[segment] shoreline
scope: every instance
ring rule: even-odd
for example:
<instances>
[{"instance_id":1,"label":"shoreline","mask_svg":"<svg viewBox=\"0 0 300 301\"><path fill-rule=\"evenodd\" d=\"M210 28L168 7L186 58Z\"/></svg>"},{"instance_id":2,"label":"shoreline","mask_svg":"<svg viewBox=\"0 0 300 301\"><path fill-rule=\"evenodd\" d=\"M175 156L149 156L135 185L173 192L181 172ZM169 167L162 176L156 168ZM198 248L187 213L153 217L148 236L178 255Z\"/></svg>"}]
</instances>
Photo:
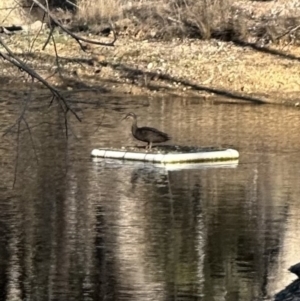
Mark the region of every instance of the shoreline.
<instances>
[{"instance_id":1,"label":"shoreline","mask_svg":"<svg viewBox=\"0 0 300 301\"><path fill-rule=\"evenodd\" d=\"M87 52L82 52L75 40L63 34L55 33L56 47L60 58L56 59L53 43L49 44L43 52L41 49L47 34L41 34L29 54L28 49L28 40L22 35L15 35L4 40L14 53L18 55L52 84L62 90L70 90L85 89L98 90L101 94L119 95L150 96L197 97L205 99L218 98L230 102L246 102L256 104L272 103L299 106L300 75L300 47L295 45L273 45L262 47L251 44L242 46L229 42L214 40L181 39L177 38L170 41L144 40L139 40L128 37L119 37L114 47L103 47L87 44ZM9 82L20 75L19 71L2 60L0 64L4 77ZM96 36L89 36L90 39L100 39ZM109 41L109 37L104 40Z\"/></svg>"}]
</instances>

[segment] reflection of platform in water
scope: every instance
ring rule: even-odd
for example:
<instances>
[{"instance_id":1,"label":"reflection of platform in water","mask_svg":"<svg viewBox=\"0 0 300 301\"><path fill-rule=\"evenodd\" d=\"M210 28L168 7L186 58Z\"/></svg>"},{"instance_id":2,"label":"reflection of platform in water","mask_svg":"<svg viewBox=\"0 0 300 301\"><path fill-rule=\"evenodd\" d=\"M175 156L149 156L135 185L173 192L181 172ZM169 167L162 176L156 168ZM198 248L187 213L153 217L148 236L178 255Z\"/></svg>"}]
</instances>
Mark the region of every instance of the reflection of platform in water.
<instances>
[{"instance_id":1,"label":"reflection of platform in water","mask_svg":"<svg viewBox=\"0 0 300 301\"><path fill-rule=\"evenodd\" d=\"M238 160L222 161L209 162L187 163L155 163L153 164L150 162L139 163L131 160L127 161L115 159L109 159L94 157L91 159L96 163L102 163L109 164L113 168L117 168L125 166L132 166L136 167L137 164L141 165L145 168L155 169L158 168L162 168L165 170L176 171L174 170L193 169L199 169L222 168L236 168L238 165Z\"/></svg>"},{"instance_id":2,"label":"reflection of platform in water","mask_svg":"<svg viewBox=\"0 0 300 301\"><path fill-rule=\"evenodd\" d=\"M160 146L152 149L151 152L144 150L146 149L134 148L110 149L94 149L91 153L91 157L105 158L140 161L158 163L182 163L203 162L230 161L234 160L236 162L239 157L239 154L237 150L231 149L212 147L201 148L197 147L166 146Z\"/></svg>"}]
</instances>

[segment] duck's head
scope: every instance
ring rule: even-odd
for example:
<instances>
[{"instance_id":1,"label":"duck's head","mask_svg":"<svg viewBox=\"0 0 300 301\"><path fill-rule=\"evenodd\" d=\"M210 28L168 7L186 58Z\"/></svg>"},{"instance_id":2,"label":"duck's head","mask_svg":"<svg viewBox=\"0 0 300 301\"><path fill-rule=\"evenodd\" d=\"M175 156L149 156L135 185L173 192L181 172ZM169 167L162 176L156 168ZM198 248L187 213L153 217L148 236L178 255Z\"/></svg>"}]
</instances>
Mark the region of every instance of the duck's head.
<instances>
[{"instance_id":1,"label":"duck's head","mask_svg":"<svg viewBox=\"0 0 300 301\"><path fill-rule=\"evenodd\" d=\"M127 114L122 120L129 119L131 119L136 120L137 118L135 114L131 112Z\"/></svg>"}]
</instances>

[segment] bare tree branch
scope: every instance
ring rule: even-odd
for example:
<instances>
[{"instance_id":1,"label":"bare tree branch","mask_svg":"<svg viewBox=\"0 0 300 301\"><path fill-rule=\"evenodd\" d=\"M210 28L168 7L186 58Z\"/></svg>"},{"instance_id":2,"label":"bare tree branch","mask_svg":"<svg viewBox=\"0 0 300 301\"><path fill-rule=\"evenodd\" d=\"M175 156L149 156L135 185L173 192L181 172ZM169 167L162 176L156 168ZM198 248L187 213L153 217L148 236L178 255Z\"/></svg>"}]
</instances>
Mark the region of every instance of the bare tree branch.
<instances>
[{"instance_id":1,"label":"bare tree branch","mask_svg":"<svg viewBox=\"0 0 300 301\"><path fill-rule=\"evenodd\" d=\"M32 89L35 80L43 84L48 89L52 92L52 96L49 106L53 103L54 99L56 99L61 108L64 115L64 123L67 138L69 133L72 129L68 123L68 115L69 110L80 122L81 120L77 114L72 108L71 105L63 95L45 79L41 76L32 68L28 66L26 61L22 60L16 55L11 50L0 37L0 46L2 46L5 51L0 51L0 58L2 58L21 70L26 72L32 78L32 82L30 94L31 95ZM33 6L38 7L44 12L44 18L47 17L50 30L48 37L43 47L43 50L52 38L56 57L56 62L59 72L60 70L59 57L53 32L56 25L77 41L83 51L86 51L87 47L81 43L83 42L103 46L114 46L117 36L112 25L110 26L113 33L113 40L110 42L101 42L84 38L77 35L64 26L51 14L47 0L45 6L39 2L41 0L32 0L31 10ZM25 103L21 114L13 125L6 130L3 135L4 136L11 132L15 133L14 128L17 127L17 144L18 142L17 153L19 150L19 138L21 130L21 122L23 121L30 135L32 145L36 154L34 142L32 136L31 129L25 117L25 113L27 105L30 100L30 96L28 101ZM30 45L30 51L31 51L38 36L42 28L41 28ZM104 109L100 125L101 125L105 116L106 110ZM13 10L19 5L18 0L16 0L16 6L11 9ZM16 172L18 166L16 162ZM18 161L18 153L16 159Z\"/></svg>"},{"instance_id":2,"label":"bare tree branch","mask_svg":"<svg viewBox=\"0 0 300 301\"><path fill-rule=\"evenodd\" d=\"M111 27L114 36L112 42L106 43L92 40L86 39L75 34L69 30L65 27L58 21L52 16L48 9L37 0L32 0L35 4L41 8L44 12L48 14L49 17L54 24L59 27L65 32L75 39L80 46L83 51L86 51L86 47L83 46L81 42L86 42L86 43L98 45L103 46L114 46L114 44L117 39L116 33L115 32L112 26ZM44 47L46 47L47 43L45 43Z\"/></svg>"},{"instance_id":3,"label":"bare tree branch","mask_svg":"<svg viewBox=\"0 0 300 301\"><path fill-rule=\"evenodd\" d=\"M21 70L23 70L27 73L32 77L36 79L49 89L53 95L55 97L62 102L64 106L62 106L63 109L66 114L69 111L76 117L78 121L82 121L81 120L77 114L69 105L67 101L59 92L59 91L52 86L35 71L25 64L18 58L16 57L3 41L0 37L0 43L7 52L8 54L4 53L0 51L0 57L1 57L8 61L17 67Z\"/></svg>"}]
</instances>

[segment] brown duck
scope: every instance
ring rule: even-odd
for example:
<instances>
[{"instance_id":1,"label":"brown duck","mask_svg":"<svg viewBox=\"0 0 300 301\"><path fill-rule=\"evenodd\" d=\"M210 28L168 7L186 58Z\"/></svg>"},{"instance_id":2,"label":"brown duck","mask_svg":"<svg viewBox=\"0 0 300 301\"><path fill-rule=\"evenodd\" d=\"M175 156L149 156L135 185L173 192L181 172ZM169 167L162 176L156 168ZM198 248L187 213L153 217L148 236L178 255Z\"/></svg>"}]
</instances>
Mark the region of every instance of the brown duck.
<instances>
[{"instance_id":1,"label":"brown duck","mask_svg":"<svg viewBox=\"0 0 300 301\"><path fill-rule=\"evenodd\" d=\"M132 128L131 126L132 135L138 140L145 142L147 142L147 144L145 148L151 150L152 146L152 143L160 143L165 142L171 139L171 137L167 134L156 129L151 127L138 127L137 124L137 116L133 113L131 112L126 115L123 119L132 119Z\"/></svg>"}]
</instances>

